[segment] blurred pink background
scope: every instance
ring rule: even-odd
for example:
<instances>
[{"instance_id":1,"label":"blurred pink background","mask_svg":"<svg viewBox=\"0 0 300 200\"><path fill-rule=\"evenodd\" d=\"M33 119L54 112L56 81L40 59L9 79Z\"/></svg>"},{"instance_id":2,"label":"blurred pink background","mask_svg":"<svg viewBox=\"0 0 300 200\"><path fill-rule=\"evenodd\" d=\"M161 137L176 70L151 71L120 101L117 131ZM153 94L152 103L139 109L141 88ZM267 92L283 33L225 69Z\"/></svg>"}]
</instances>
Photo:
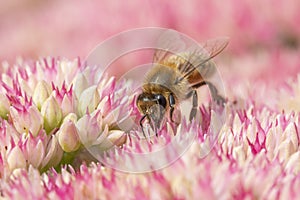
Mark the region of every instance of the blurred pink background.
<instances>
[{"instance_id":1,"label":"blurred pink background","mask_svg":"<svg viewBox=\"0 0 300 200\"><path fill-rule=\"evenodd\" d=\"M47 0L49 1L27 0L21 1L13 0L0 2L0 61L14 62L16 57L20 56L26 59L37 59L44 56L57 56L72 59L78 56L84 59L95 46L109 37L122 31L134 28L150 26L171 28L184 33L200 42L218 36L230 36L230 45L218 59L223 59L224 65L230 69L223 73L234 76L238 74L247 74L248 78L258 79L262 77L266 80L284 80L286 76L292 76L300 71L299 49L300 35L300 0L274 0L256 1L248 0L244 1L234 0L223 2L216 0L201 0L181 1L176 4L171 1L160 0L146 1L133 0L129 1L85 1L76 0L70 1Z\"/></svg>"}]
</instances>

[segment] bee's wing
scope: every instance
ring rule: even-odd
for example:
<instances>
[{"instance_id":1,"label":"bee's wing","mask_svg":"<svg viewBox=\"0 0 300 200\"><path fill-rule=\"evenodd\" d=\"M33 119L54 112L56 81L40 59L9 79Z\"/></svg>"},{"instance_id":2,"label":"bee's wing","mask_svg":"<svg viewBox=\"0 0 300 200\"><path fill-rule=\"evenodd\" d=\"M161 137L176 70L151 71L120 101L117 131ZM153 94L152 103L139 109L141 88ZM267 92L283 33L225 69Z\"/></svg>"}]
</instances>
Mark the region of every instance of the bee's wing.
<instances>
[{"instance_id":1,"label":"bee's wing","mask_svg":"<svg viewBox=\"0 0 300 200\"><path fill-rule=\"evenodd\" d=\"M193 50L189 50L190 52L184 58L184 63L181 65L179 70L181 71L182 75L176 82L179 82L190 75L190 74L194 72L194 70L199 70L201 73L201 67L202 67L210 60L224 50L224 49L228 44L229 39L225 37L221 37L223 38L218 38L211 40L209 40L202 45L201 48L198 48ZM206 70L208 69L203 69Z\"/></svg>"},{"instance_id":2,"label":"bee's wing","mask_svg":"<svg viewBox=\"0 0 300 200\"><path fill-rule=\"evenodd\" d=\"M158 38L157 44L157 48L155 51L153 58L153 63L162 63L168 56L172 54L176 54L182 52L186 50L186 45L184 41L182 39L178 32L171 30L169 30L165 32Z\"/></svg>"}]
</instances>

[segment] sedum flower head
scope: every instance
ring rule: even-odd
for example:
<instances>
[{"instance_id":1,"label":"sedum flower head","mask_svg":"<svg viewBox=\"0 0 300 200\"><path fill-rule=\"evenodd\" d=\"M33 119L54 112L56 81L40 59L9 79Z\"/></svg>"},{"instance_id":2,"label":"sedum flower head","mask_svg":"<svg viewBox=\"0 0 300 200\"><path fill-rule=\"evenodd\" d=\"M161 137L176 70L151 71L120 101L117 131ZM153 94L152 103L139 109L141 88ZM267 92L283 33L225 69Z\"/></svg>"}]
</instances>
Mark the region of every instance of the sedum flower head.
<instances>
[{"instance_id":1,"label":"sedum flower head","mask_svg":"<svg viewBox=\"0 0 300 200\"><path fill-rule=\"evenodd\" d=\"M124 137L123 131L115 130L117 121L125 118L130 114L125 105L127 101L122 100L123 97L115 95L112 91L115 89L124 95L124 91L120 87L116 89L116 80L114 79L104 79L100 81L88 81L93 69L87 67L83 70L79 60L70 61L51 58L45 58L32 63L23 61L11 67L7 67L7 73L2 73L0 92L0 115L2 119L1 152L1 157L3 160L3 176L8 177L18 169L27 169L31 166L42 172L52 167L56 167L62 164L71 164L77 155L81 155L85 150L86 141L92 141L98 137L97 145L103 142L103 150L111 148L112 144L123 145L118 138ZM122 104L126 108L121 108ZM87 125L88 129L83 124Z\"/></svg>"},{"instance_id":2,"label":"sedum flower head","mask_svg":"<svg viewBox=\"0 0 300 200\"><path fill-rule=\"evenodd\" d=\"M238 199L246 198L253 199L296 199L300 198L296 190L299 186L300 159L299 148L299 114L293 106L292 113L273 108L260 101L256 102L253 95L236 104L229 102L226 106L226 119L218 134L213 133L217 130L210 127L215 115L208 107L201 105L199 111L200 124L183 122L178 127L168 123L162 129L159 137L154 137L151 141L142 139L138 131L125 132L119 128L129 119L136 122L140 118L129 118L139 116L135 104L134 97L129 96L126 88L114 78L103 76L100 80L95 77L95 69L81 66L79 60L70 61L48 58L31 63L18 63L23 67L20 71L16 65L1 75L0 100L0 179L1 197L8 199L28 198L33 199L116 199L120 198L135 199ZM105 164L120 164L138 169L170 162L173 163L158 170L140 174L124 173ZM161 150L162 145L177 141L170 149L144 162L127 153L154 153ZM178 151L187 140L185 133L194 134L194 140L182 155L174 159L174 152ZM101 162L92 157L88 150L90 147L104 153ZM294 94L299 90L297 82L289 82ZM278 98L276 104L281 108L285 108L285 102ZM206 157L207 146L215 144ZM216 136L213 142L211 136ZM292 92L287 88L286 93ZM296 98L289 98L294 102Z\"/></svg>"}]
</instances>

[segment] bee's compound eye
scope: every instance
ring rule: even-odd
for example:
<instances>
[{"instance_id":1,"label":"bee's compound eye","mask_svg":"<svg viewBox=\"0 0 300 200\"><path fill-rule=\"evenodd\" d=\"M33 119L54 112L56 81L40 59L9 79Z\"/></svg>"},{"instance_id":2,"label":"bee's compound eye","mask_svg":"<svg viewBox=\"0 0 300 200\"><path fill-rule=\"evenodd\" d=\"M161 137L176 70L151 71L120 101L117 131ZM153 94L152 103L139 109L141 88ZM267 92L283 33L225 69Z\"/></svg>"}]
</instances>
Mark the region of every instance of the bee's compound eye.
<instances>
[{"instance_id":1,"label":"bee's compound eye","mask_svg":"<svg viewBox=\"0 0 300 200\"><path fill-rule=\"evenodd\" d=\"M163 95L159 94L157 94L156 93L155 98L158 102L160 106L161 105L164 109L166 107L167 101L166 103L166 99Z\"/></svg>"},{"instance_id":2,"label":"bee's compound eye","mask_svg":"<svg viewBox=\"0 0 300 200\"><path fill-rule=\"evenodd\" d=\"M145 102L149 101L149 99L146 95L142 93L142 94L139 95L137 99L137 102Z\"/></svg>"}]
</instances>

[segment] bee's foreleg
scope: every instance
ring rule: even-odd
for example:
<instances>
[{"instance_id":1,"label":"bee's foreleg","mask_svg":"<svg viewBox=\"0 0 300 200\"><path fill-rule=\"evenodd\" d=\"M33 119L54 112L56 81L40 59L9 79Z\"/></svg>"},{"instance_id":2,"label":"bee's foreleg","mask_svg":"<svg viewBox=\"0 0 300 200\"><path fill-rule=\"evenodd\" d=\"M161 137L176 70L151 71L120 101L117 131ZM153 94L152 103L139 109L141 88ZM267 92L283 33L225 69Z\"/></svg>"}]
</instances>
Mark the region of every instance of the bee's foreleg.
<instances>
[{"instance_id":1,"label":"bee's foreleg","mask_svg":"<svg viewBox=\"0 0 300 200\"><path fill-rule=\"evenodd\" d=\"M143 135L146 139L146 136L143 125L143 121L144 121L147 116L148 118L148 115L144 115L140 120L140 126L142 130Z\"/></svg>"},{"instance_id":2,"label":"bee's foreleg","mask_svg":"<svg viewBox=\"0 0 300 200\"><path fill-rule=\"evenodd\" d=\"M175 99L172 93L169 95L169 99L170 111L170 119L172 123L174 123L173 116L174 109L175 105Z\"/></svg>"},{"instance_id":3,"label":"bee's foreleg","mask_svg":"<svg viewBox=\"0 0 300 200\"><path fill-rule=\"evenodd\" d=\"M198 98L196 90L193 90L192 93L192 107L189 118L190 121L195 118L197 112L198 102Z\"/></svg>"}]
</instances>

